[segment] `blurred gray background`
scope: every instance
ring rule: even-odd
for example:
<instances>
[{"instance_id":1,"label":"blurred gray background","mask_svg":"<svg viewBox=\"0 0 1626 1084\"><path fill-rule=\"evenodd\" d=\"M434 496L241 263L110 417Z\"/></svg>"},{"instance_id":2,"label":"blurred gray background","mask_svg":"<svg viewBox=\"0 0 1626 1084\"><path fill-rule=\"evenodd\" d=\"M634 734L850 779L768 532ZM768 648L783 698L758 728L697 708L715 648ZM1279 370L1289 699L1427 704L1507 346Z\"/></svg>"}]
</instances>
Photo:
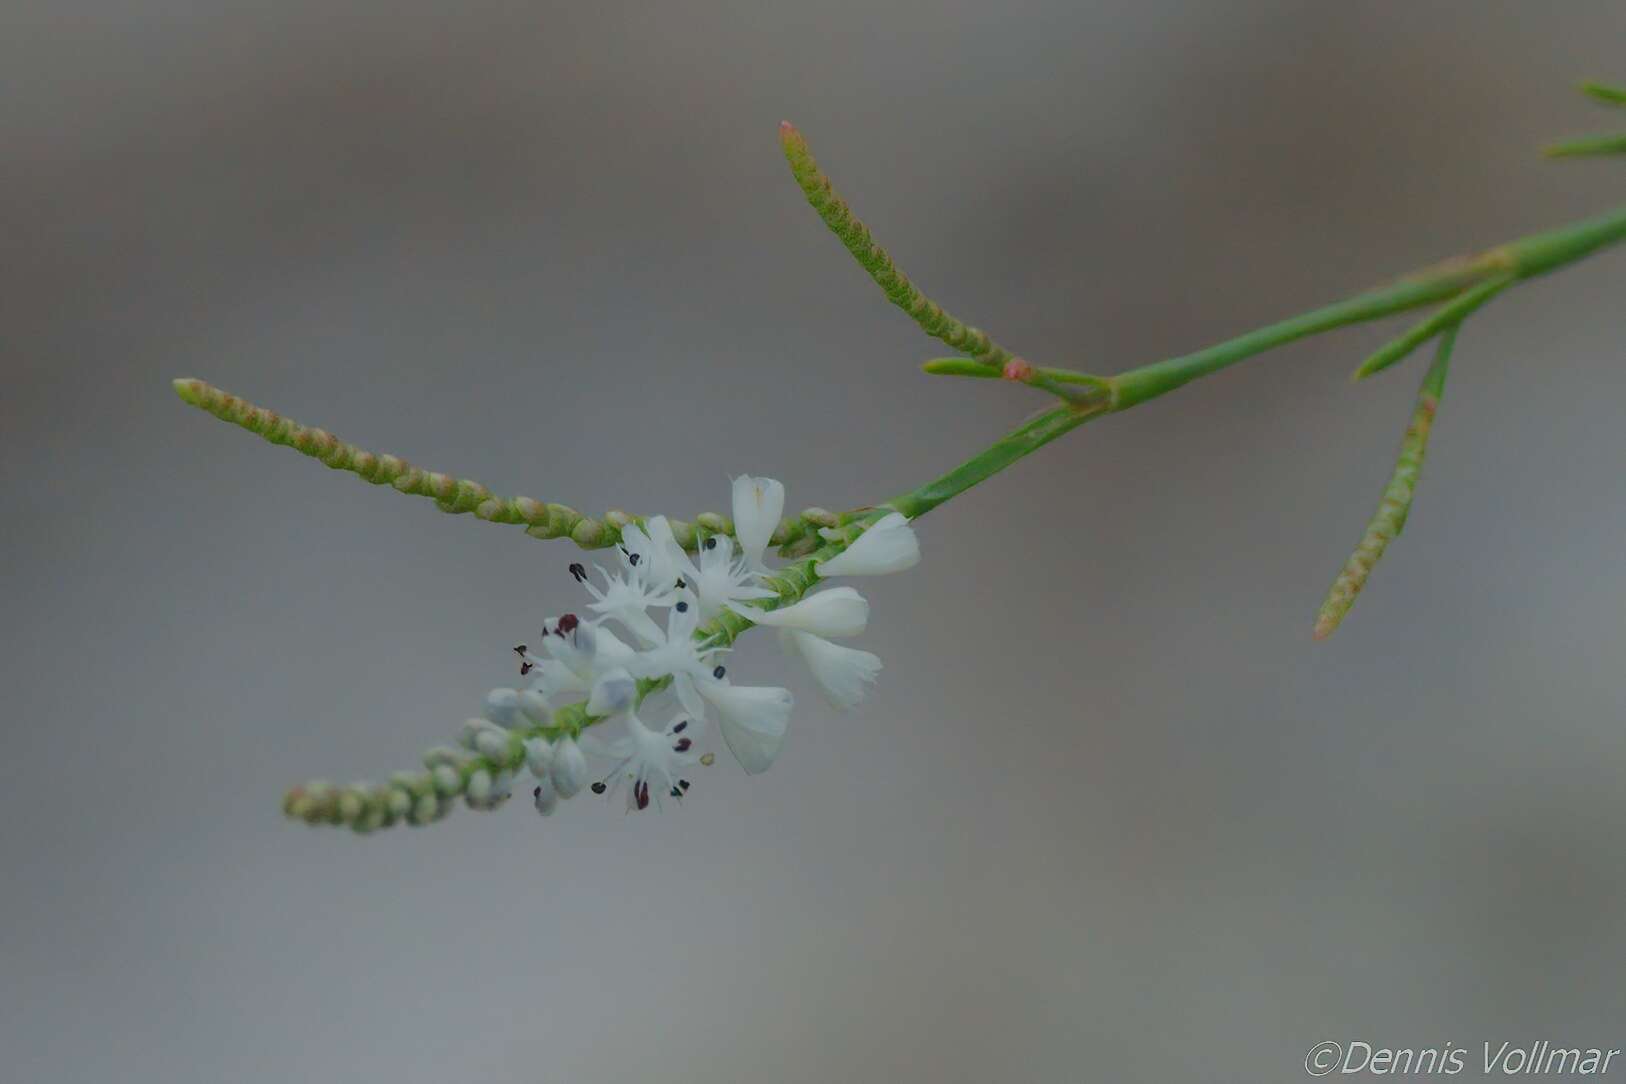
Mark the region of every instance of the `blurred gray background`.
<instances>
[{"instance_id":1,"label":"blurred gray background","mask_svg":"<svg viewBox=\"0 0 1626 1084\"><path fill-rule=\"evenodd\" d=\"M5 735L0 781L0 1074L13 1081L531 1080L1288 1080L1320 1040L1404 1046L1538 1041L1622 1047L1626 782L1623 252L1509 293L1465 330L1411 526L1333 641L1310 642L1312 613L1380 494L1420 369L1349 387L1347 372L1399 322L1294 346L1077 433L921 522L928 559L913 573L870 584L883 681L861 714L834 716L768 644L747 645L735 672L800 694L789 749L771 774L749 780L724 756L679 811L632 817L585 798L544 823L526 805L364 839L285 823L277 806L287 784L409 768L514 671L509 647L578 599L566 549L369 487L182 406L168 380L195 375L366 446L542 499L679 514L725 507L730 472L782 477L793 505L848 506L896 493L951 465L1040 404L1021 388L921 377L916 363L944 351L886 304L802 202L780 158L774 126L791 117L877 234L933 296L1038 361L1112 371L1205 344L1446 256L1607 208L1623 189L1619 165L1541 162L1547 139L1620 123L1572 92L1578 77L1626 79L1620 3L881 4L256 4L158 0L141 5L9 4L0 19L0 299Z\"/></svg>"}]
</instances>

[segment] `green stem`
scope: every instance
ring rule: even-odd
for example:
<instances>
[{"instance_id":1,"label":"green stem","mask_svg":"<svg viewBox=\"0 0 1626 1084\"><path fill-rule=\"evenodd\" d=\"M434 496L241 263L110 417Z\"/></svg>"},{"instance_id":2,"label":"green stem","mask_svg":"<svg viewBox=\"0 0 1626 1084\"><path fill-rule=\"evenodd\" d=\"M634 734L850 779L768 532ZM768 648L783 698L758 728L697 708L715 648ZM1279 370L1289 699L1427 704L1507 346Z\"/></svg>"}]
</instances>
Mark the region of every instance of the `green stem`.
<instances>
[{"instance_id":1,"label":"green stem","mask_svg":"<svg viewBox=\"0 0 1626 1084\"><path fill-rule=\"evenodd\" d=\"M943 475L886 503L894 509L912 520L988 478L1101 413L1101 409L1079 410L1068 407L1059 407L1045 411L1009 433L984 450Z\"/></svg>"},{"instance_id":2,"label":"green stem","mask_svg":"<svg viewBox=\"0 0 1626 1084\"><path fill-rule=\"evenodd\" d=\"M1583 137L1551 145L1545 148L1543 153L1549 158L1585 157L1626 153L1626 134L1612 134Z\"/></svg>"},{"instance_id":3,"label":"green stem","mask_svg":"<svg viewBox=\"0 0 1626 1084\"><path fill-rule=\"evenodd\" d=\"M1420 271L1392 285L1367 292L1267 326L1185 356L1168 359L1133 369L1110 378L1116 392L1111 409L1123 410L1176 389L1193 380L1288 343L1346 326L1369 321L1444 301L1489 278L1527 279L1565 266L1626 237L1626 211L1626 207L1571 226L1527 237L1466 260L1455 260Z\"/></svg>"}]
</instances>

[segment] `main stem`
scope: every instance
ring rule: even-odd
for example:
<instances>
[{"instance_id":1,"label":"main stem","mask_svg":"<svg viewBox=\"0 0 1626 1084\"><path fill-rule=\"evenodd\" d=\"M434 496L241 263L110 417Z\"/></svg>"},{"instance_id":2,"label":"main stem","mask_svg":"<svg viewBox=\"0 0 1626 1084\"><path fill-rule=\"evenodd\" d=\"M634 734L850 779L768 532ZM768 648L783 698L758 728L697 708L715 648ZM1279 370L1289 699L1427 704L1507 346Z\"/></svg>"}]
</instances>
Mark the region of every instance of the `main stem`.
<instances>
[{"instance_id":1,"label":"main stem","mask_svg":"<svg viewBox=\"0 0 1626 1084\"><path fill-rule=\"evenodd\" d=\"M1191 381L1286 344L1349 325L1371 321L1447 300L1485 281L1511 276L1517 282L1559 269L1626 238L1626 206L1592 219L1507 243L1470 258L1454 260L1415 272L1390 286L1368 291L1244 334L1189 354L1131 369L1105 380L1112 391L1110 403L1065 405L1041 413L952 470L887 503L911 519L929 511L1101 413L1122 411L1167 393Z\"/></svg>"}]
</instances>

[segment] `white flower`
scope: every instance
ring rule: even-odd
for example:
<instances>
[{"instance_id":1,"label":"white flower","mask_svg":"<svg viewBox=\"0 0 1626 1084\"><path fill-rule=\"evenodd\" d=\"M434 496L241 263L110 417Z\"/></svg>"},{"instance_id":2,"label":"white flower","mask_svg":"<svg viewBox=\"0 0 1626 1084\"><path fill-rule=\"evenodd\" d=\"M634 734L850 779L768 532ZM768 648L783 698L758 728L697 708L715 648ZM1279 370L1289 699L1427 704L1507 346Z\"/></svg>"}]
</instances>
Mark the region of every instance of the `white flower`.
<instances>
[{"instance_id":1,"label":"white flower","mask_svg":"<svg viewBox=\"0 0 1626 1084\"><path fill-rule=\"evenodd\" d=\"M594 683L586 707L587 713L597 716L604 716L618 714L633 707L637 696L637 683L627 668L618 668L602 674Z\"/></svg>"},{"instance_id":2,"label":"white flower","mask_svg":"<svg viewBox=\"0 0 1626 1084\"><path fill-rule=\"evenodd\" d=\"M560 798L550 779L544 776L533 789L533 803L538 813L544 817L552 814L557 807Z\"/></svg>"},{"instance_id":3,"label":"white flower","mask_svg":"<svg viewBox=\"0 0 1626 1084\"><path fill-rule=\"evenodd\" d=\"M914 530L902 514L895 512L887 515L869 527L843 552L815 567L816 573L821 577L877 575L902 571L914 566L920 559L919 541Z\"/></svg>"},{"instance_id":4,"label":"white flower","mask_svg":"<svg viewBox=\"0 0 1626 1084\"><path fill-rule=\"evenodd\" d=\"M881 659L872 653L835 644L809 633L789 628L781 630L781 639L787 650L793 650L803 658L828 703L838 710L850 710L862 700L882 667Z\"/></svg>"},{"instance_id":5,"label":"white flower","mask_svg":"<svg viewBox=\"0 0 1626 1084\"><path fill-rule=\"evenodd\" d=\"M626 714L627 734L607 743L595 743L595 753L616 760L616 765L604 779L592 785L592 790L599 794L613 792L623 778L629 781L628 808L642 810L649 806L652 794L666 793L680 799L690 784L681 774L684 769L698 762L699 756L692 751L691 721L685 718L675 719L660 731L652 730L641 721L634 711Z\"/></svg>"},{"instance_id":6,"label":"white flower","mask_svg":"<svg viewBox=\"0 0 1626 1084\"><path fill-rule=\"evenodd\" d=\"M734 540L725 535L711 535L701 545L698 557L698 567L683 554L684 580L693 590L699 607L698 620L708 621L722 612L735 602L774 597L774 592L751 584L757 575L745 558L735 558Z\"/></svg>"},{"instance_id":7,"label":"white flower","mask_svg":"<svg viewBox=\"0 0 1626 1084\"><path fill-rule=\"evenodd\" d=\"M696 684L721 668L714 668L714 656L727 649L703 649L703 645L693 638L698 619L697 605L686 592L668 612L668 624L663 642L635 656L628 665L632 674L640 678L650 679L671 676L673 690L685 711L697 718L704 718L704 703L696 691Z\"/></svg>"},{"instance_id":8,"label":"white flower","mask_svg":"<svg viewBox=\"0 0 1626 1084\"><path fill-rule=\"evenodd\" d=\"M575 739L567 734L560 738L553 748L553 754L548 768L549 778L560 796L566 798L574 797L588 781L588 768L585 756Z\"/></svg>"},{"instance_id":9,"label":"white flower","mask_svg":"<svg viewBox=\"0 0 1626 1084\"><path fill-rule=\"evenodd\" d=\"M542 645L549 658L538 658L523 643L514 648L522 660L521 676L536 672L530 690L545 698L572 693L587 694L599 675L627 664L635 652L607 628L583 622L574 614L568 613L544 624Z\"/></svg>"},{"instance_id":10,"label":"white flower","mask_svg":"<svg viewBox=\"0 0 1626 1084\"><path fill-rule=\"evenodd\" d=\"M667 518L659 515L648 519L642 528L635 524L629 524L621 530L621 551L623 564L652 590L661 591L670 590L682 575L688 559L677 544Z\"/></svg>"},{"instance_id":11,"label":"white flower","mask_svg":"<svg viewBox=\"0 0 1626 1084\"><path fill-rule=\"evenodd\" d=\"M735 612L759 625L795 629L826 637L843 637L857 635L866 627L869 607L867 602L854 588L842 586L827 589L808 596L791 605L772 610L766 610L736 605L731 607Z\"/></svg>"},{"instance_id":12,"label":"white flower","mask_svg":"<svg viewBox=\"0 0 1626 1084\"><path fill-rule=\"evenodd\" d=\"M735 532L748 565L754 569L763 567L763 554L773 533L778 526L783 512L785 497L784 486L776 480L745 475L732 479L732 508Z\"/></svg>"},{"instance_id":13,"label":"white flower","mask_svg":"<svg viewBox=\"0 0 1626 1084\"><path fill-rule=\"evenodd\" d=\"M720 734L747 774L758 774L770 766L783 747L788 719L793 703L792 695L783 688L734 686L723 680L712 680L699 684L700 694L718 711Z\"/></svg>"},{"instance_id":14,"label":"white flower","mask_svg":"<svg viewBox=\"0 0 1626 1084\"><path fill-rule=\"evenodd\" d=\"M675 601L671 584L661 588L653 587L634 571L624 575L607 573L600 565L594 567L606 583L602 590L591 582L580 570L581 565L571 565L571 571L596 600L588 607L603 617L617 621L645 643L659 642L661 630L646 613L650 606L666 607Z\"/></svg>"}]
</instances>

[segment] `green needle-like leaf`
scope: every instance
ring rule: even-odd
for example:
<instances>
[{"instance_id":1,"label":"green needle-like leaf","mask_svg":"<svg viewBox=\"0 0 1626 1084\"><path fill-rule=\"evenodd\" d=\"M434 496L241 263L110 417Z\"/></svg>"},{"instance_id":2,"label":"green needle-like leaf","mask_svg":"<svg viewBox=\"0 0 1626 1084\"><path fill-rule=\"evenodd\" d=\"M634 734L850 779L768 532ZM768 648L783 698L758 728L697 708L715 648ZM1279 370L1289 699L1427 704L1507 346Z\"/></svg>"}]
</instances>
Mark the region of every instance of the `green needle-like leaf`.
<instances>
[{"instance_id":1,"label":"green needle-like leaf","mask_svg":"<svg viewBox=\"0 0 1626 1084\"><path fill-rule=\"evenodd\" d=\"M1593 82L1586 82L1580 86L1581 91L1600 103L1611 105L1626 106L1626 87L1621 87Z\"/></svg>"},{"instance_id":2,"label":"green needle-like leaf","mask_svg":"<svg viewBox=\"0 0 1626 1084\"><path fill-rule=\"evenodd\" d=\"M1506 275L1489 280L1469 289L1431 316L1375 352L1358 367L1352 378L1357 381L1373 375L1401 361L1424 343L1457 326L1468 316L1516 281L1515 275Z\"/></svg>"},{"instance_id":3,"label":"green needle-like leaf","mask_svg":"<svg viewBox=\"0 0 1626 1084\"><path fill-rule=\"evenodd\" d=\"M1580 138L1551 145L1544 149L1544 155L1553 158L1588 157L1626 153L1626 134L1615 134Z\"/></svg>"},{"instance_id":4,"label":"green needle-like leaf","mask_svg":"<svg viewBox=\"0 0 1626 1084\"><path fill-rule=\"evenodd\" d=\"M1432 425L1441 399L1459 325L1454 324L1441 331L1435 358L1425 377L1391 478L1362 538L1336 578L1318 614L1313 633L1316 640L1328 638L1345 617L1390 543L1401 534L1407 519L1421 471Z\"/></svg>"}]
</instances>

